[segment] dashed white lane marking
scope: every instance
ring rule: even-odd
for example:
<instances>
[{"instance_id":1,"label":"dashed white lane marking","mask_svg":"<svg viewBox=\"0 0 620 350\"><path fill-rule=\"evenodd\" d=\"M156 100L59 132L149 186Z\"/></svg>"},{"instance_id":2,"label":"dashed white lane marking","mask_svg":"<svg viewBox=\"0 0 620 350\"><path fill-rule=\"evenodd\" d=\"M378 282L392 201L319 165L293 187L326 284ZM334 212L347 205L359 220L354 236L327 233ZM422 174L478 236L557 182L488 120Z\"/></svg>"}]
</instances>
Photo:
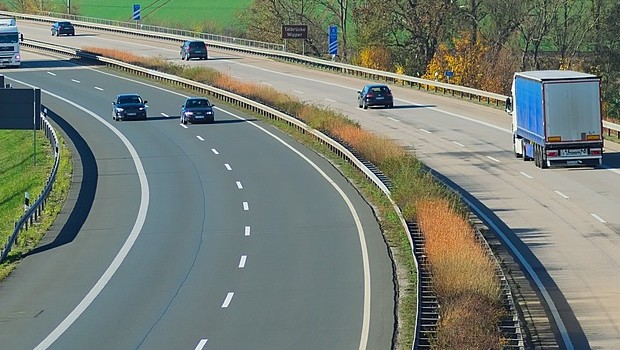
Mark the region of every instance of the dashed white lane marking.
<instances>
[{"instance_id":1,"label":"dashed white lane marking","mask_svg":"<svg viewBox=\"0 0 620 350\"><path fill-rule=\"evenodd\" d=\"M569 199L570 197L566 195L561 192L556 190L557 191L553 191L557 194L562 197L566 199Z\"/></svg>"},{"instance_id":2,"label":"dashed white lane marking","mask_svg":"<svg viewBox=\"0 0 620 350\"><path fill-rule=\"evenodd\" d=\"M234 296L234 292L229 292L226 297L221 307L223 308L227 308L232 300L233 296Z\"/></svg>"},{"instance_id":3,"label":"dashed white lane marking","mask_svg":"<svg viewBox=\"0 0 620 350\"><path fill-rule=\"evenodd\" d=\"M453 141L451 142L461 147L464 147L464 145L456 141Z\"/></svg>"},{"instance_id":4,"label":"dashed white lane marking","mask_svg":"<svg viewBox=\"0 0 620 350\"><path fill-rule=\"evenodd\" d=\"M219 155L219 152L215 149L211 149L214 154Z\"/></svg>"},{"instance_id":5,"label":"dashed white lane marking","mask_svg":"<svg viewBox=\"0 0 620 350\"><path fill-rule=\"evenodd\" d=\"M165 113L159 113L164 117L169 118L169 115Z\"/></svg>"},{"instance_id":6,"label":"dashed white lane marking","mask_svg":"<svg viewBox=\"0 0 620 350\"><path fill-rule=\"evenodd\" d=\"M335 102L337 101L327 98L325 98L326 101L331 102Z\"/></svg>"},{"instance_id":7,"label":"dashed white lane marking","mask_svg":"<svg viewBox=\"0 0 620 350\"><path fill-rule=\"evenodd\" d=\"M250 236L251 229L250 226L245 226L244 235L246 236Z\"/></svg>"},{"instance_id":8,"label":"dashed white lane marking","mask_svg":"<svg viewBox=\"0 0 620 350\"><path fill-rule=\"evenodd\" d=\"M395 122L399 122L401 121L392 117L391 117L386 118Z\"/></svg>"},{"instance_id":9,"label":"dashed white lane marking","mask_svg":"<svg viewBox=\"0 0 620 350\"><path fill-rule=\"evenodd\" d=\"M94 89L101 91L104 91L104 89L100 87L96 86L94 86Z\"/></svg>"},{"instance_id":10,"label":"dashed white lane marking","mask_svg":"<svg viewBox=\"0 0 620 350\"><path fill-rule=\"evenodd\" d=\"M204 138L198 135L196 136L200 141L204 141Z\"/></svg>"},{"instance_id":11,"label":"dashed white lane marking","mask_svg":"<svg viewBox=\"0 0 620 350\"><path fill-rule=\"evenodd\" d=\"M181 123L179 125L184 128L187 129L188 129L188 126Z\"/></svg>"},{"instance_id":12,"label":"dashed white lane marking","mask_svg":"<svg viewBox=\"0 0 620 350\"><path fill-rule=\"evenodd\" d=\"M52 72L49 72L48 70L47 74L54 76L56 76L56 74Z\"/></svg>"},{"instance_id":13,"label":"dashed white lane marking","mask_svg":"<svg viewBox=\"0 0 620 350\"><path fill-rule=\"evenodd\" d=\"M426 133L431 134L431 132L427 130L423 129L418 129L421 131Z\"/></svg>"},{"instance_id":14,"label":"dashed white lane marking","mask_svg":"<svg viewBox=\"0 0 620 350\"><path fill-rule=\"evenodd\" d=\"M71 81L76 83L80 83L80 81L75 79L71 79Z\"/></svg>"},{"instance_id":15,"label":"dashed white lane marking","mask_svg":"<svg viewBox=\"0 0 620 350\"><path fill-rule=\"evenodd\" d=\"M208 339L201 339L197 345L194 350L203 350L205 346L207 343Z\"/></svg>"},{"instance_id":16,"label":"dashed white lane marking","mask_svg":"<svg viewBox=\"0 0 620 350\"><path fill-rule=\"evenodd\" d=\"M487 158L493 161L498 163L501 162L501 161L495 158L490 156L486 156Z\"/></svg>"},{"instance_id":17,"label":"dashed white lane marking","mask_svg":"<svg viewBox=\"0 0 620 350\"><path fill-rule=\"evenodd\" d=\"M519 173L526 177L530 179L533 179L533 177L524 172L521 172Z\"/></svg>"},{"instance_id":18,"label":"dashed white lane marking","mask_svg":"<svg viewBox=\"0 0 620 350\"><path fill-rule=\"evenodd\" d=\"M596 214L592 213L593 214L589 214L593 217L598 220L598 221L602 223L606 223L606 221L602 218Z\"/></svg>"},{"instance_id":19,"label":"dashed white lane marking","mask_svg":"<svg viewBox=\"0 0 620 350\"><path fill-rule=\"evenodd\" d=\"M249 210L249 206L248 202L243 202L243 209L244 211L248 211Z\"/></svg>"},{"instance_id":20,"label":"dashed white lane marking","mask_svg":"<svg viewBox=\"0 0 620 350\"><path fill-rule=\"evenodd\" d=\"M239 189L243 189L243 187L240 181L236 181L237 188Z\"/></svg>"},{"instance_id":21,"label":"dashed white lane marking","mask_svg":"<svg viewBox=\"0 0 620 350\"><path fill-rule=\"evenodd\" d=\"M239 265L238 263L238 268L244 268L246 263L247 257L246 255L242 255L240 258Z\"/></svg>"},{"instance_id":22,"label":"dashed white lane marking","mask_svg":"<svg viewBox=\"0 0 620 350\"><path fill-rule=\"evenodd\" d=\"M228 171L231 171L232 169L230 165L226 163L225 166Z\"/></svg>"}]
</instances>

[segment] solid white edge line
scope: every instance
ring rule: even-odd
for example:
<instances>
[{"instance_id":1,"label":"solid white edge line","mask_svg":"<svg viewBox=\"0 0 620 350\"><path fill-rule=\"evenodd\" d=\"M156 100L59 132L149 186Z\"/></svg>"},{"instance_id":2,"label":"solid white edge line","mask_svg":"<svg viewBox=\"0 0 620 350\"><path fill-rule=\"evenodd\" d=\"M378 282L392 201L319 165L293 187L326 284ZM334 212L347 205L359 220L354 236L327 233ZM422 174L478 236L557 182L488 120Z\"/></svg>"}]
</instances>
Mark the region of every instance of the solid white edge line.
<instances>
[{"instance_id":1,"label":"solid white edge line","mask_svg":"<svg viewBox=\"0 0 620 350\"><path fill-rule=\"evenodd\" d=\"M208 340L209 339L201 339L197 345L194 350L203 350L205 345L207 344Z\"/></svg>"},{"instance_id":2,"label":"solid white edge line","mask_svg":"<svg viewBox=\"0 0 620 350\"><path fill-rule=\"evenodd\" d=\"M236 181L237 188L239 189L243 189L243 187L240 181Z\"/></svg>"},{"instance_id":3,"label":"solid white edge line","mask_svg":"<svg viewBox=\"0 0 620 350\"><path fill-rule=\"evenodd\" d=\"M571 198L561 192L556 190L554 192L558 195L566 199L570 199Z\"/></svg>"},{"instance_id":4,"label":"solid white edge line","mask_svg":"<svg viewBox=\"0 0 620 350\"><path fill-rule=\"evenodd\" d=\"M248 211L249 209L249 203L247 202L243 202L243 209L244 211Z\"/></svg>"},{"instance_id":5,"label":"solid white edge line","mask_svg":"<svg viewBox=\"0 0 620 350\"><path fill-rule=\"evenodd\" d=\"M246 263L247 257L246 255L242 255L240 258L239 265L238 263L238 268L244 268Z\"/></svg>"},{"instance_id":6,"label":"solid white edge line","mask_svg":"<svg viewBox=\"0 0 620 350\"><path fill-rule=\"evenodd\" d=\"M77 319L95 299L111 279L131 249L138 237L145 221L149 203L149 187L143 165L137 152L128 139L117 129L107 121L93 112L81 106L76 103L46 90L41 89L41 91L55 98L63 101L88 114L102 123L118 136L128 150L134 163L139 180L141 189L141 196L139 210L133 227L127 239L111 263L103 274L87 294L80 302L52 332L35 347L35 350L41 350L46 349L52 345ZM32 85L11 78L7 78L22 84L34 88Z\"/></svg>"},{"instance_id":7,"label":"solid white edge line","mask_svg":"<svg viewBox=\"0 0 620 350\"><path fill-rule=\"evenodd\" d=\"M250 236L251 232L251 230L250 226L245 226L244 233L245 236Z\"/></svg>"},{"instance_id":8,"label":"solid white edge line","mask_svg":"<svg viewBox=\"0 0 620 350\"><path fill-rule=\"evenodd\" d=\"M226 297L221 307L222 308L227 308L230 304L234 295L234 292L229 292Z\"/></svg>"},{"instance_id":9,"label":"solid white edge line","mask_svg":"<svg viewBox=\"0 0 620 350\"><path fill-rule=\"evenodd\" d=\"M362 257L362 263L364 274L364 305L362 327L359 350L366 349L369 335L371 295L370 271L367 244L364 231L359 216L352 203L341 188L320 168L306 156L287 143L281 138L252 121L220 108L215 108L221 112L228 114L237 119L242 120L262 131L273 138L298 155L314 168L319 173L334 187L346 203L355 222L360 242L360 246ZM154 88L184 97L188 96L168 89L167 89L132 79L118 76L113 74L100 71L96 69L91 69L94 71L104 75L112 76L118 79L122 79ZM452 115L504 131L509 133L511 131L490 124L434 108L431 108L447 114ZM234 63L244 65L243 63L234 62ZM286 74L273 71L278 74Z\"/></svg>"},{"instance_id":10,"label":"solid white edge line","mask_svg":"<svg viewBox=\"0 0 620 350\"><path fill-rule=\"evenodd\" d=\"M358 235L361 253L364 279L364 290L363 313L362 326L360 338L359 350L365 350L368 345L370 320L371 290L370 273L370 267L367 244L363 227L359 216L353 204L346 194L322 169L306 156L285 141L281 138L254 122L250 120L241 117L223 109L218 109L222 112L230 115L240 120L243 120L264 132L282 144L303 159L309 164L327 181L331 184L345 202L350 212L355 223Z\"/></svg>"},{"instance_id":11,"label":"solid white edge line","mask_svg":"<svg viewBox=\"0 0 620 350\"><path fill-rule=\"evenodd\" d=\"M594 213L589 214L600 222L602 223L606 223L606 221L602 218L596 214Z\"/></svg>"},{"instance_id":12,"label":"solid white edge line","mask_svg":"<svg viewBox=\"0 0 620 350\"><path fill-rule=\"evenodd\" d=\"M518 259L522 266L523 265L540 291L552 315L567 350L574 350L574 347L572 343L568 332L560 315L556 305L536 272L521 253L508 238L504 232L493 222L481 210L465 197L461 197L470 207L474 209L479 216L485 220L487 224L493 228L501 238L504 243L513 253Z\"/></svg>"}]
</instances>

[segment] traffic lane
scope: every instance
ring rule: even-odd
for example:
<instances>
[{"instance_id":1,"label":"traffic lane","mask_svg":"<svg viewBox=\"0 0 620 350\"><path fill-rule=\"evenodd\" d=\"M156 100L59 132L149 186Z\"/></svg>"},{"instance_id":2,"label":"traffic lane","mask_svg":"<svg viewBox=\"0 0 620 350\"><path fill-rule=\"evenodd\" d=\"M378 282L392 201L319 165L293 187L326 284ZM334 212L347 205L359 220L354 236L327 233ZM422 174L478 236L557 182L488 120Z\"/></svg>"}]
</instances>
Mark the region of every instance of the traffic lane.
<instances>
[{"instance_id":1,"label":"traffic lane","mask_svg":"<svg viewBox=\"0 0 620 350\"><path fill-rule=\"evenodd\" d=\"M134 166L129 158L128 153L101 124L87 122L90 118L82 111L42 93L43 103L73 125L90 147L96 162L96 173L88 169L84 174L97 177L92 206L75 210L90 210L84 222L75 224L67 222L60 242L44 243L43 248L25 258L18 269L2 285L2 296L0 300L0 309L3 313L11 315L0 329L0 342L8 348L34 348L33 342L44 338L80 300L94 284L113 258L131 230L138 210L135 198L139 198L138 183ZM31 80L22 74L7 74L7 79ZM29 331L29 336L15 336L25 331Z\"/></svg>"},{"instance_id":2,"label":"traffic lane","mask_svg":"<svg viewBox=\"0 0 620 350\"><path fill-rule=\"evenodd\" d=\"M128 128L127 130L131 130L134 128L129 127ZM84 81L88 79L83 79L82 77L81 81ZM133 124L127 123L129 125L133 126ZM145 138L149 139L151 138L147 137ZM134 124L136 125L139 123Z\"/></svg>"}]
</instances>

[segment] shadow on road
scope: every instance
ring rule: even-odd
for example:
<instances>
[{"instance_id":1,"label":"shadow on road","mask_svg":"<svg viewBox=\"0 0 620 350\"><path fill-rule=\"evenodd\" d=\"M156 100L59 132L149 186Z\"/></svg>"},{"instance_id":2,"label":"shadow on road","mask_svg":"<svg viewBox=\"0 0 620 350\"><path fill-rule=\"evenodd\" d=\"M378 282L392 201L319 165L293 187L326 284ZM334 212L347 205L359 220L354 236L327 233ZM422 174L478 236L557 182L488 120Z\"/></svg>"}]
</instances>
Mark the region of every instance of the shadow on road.
<instances>
[{"instance_id":1,"label":"shadow on road","mask_svg":"<svg viewBox=\"0 0 620 350\"><path fill-rule=\"evenodd\" d=\"M529 271L534 271L542 283L558 311L565 327L570 337L571 345L576 349L591 349L588 340L564 295L549 274L548 270L538 259L532 250L546 243L525 244L523 240L544 241L544 236L549 234L530 227L511 229L496 215L494 211L486 206L462 188L441 174L429 168L434 175L444 183L458 192L461 196L478 209L481 213L479 217L489 229L492 236L501 241L501 245L517 264L520 268L520 274L526 276L529 287L535 292L543 306L550 323L553 334L540 334L539 341L544 342L555 339L560 348L566 348L548 305L542 295L541 291L533 281ZM519 275L516 270L511 273L513 279ZM520 257L527 262L528 268L521 263ZM509 248L509 244L513 246L515 251ZM528 293L524 289L520 293ZM521 289L525 286L520 282ZM506 237L505 241L501 236Z\"/></svg>"},{"instance_id":2,"label":"shadow on road","mask_svg":"<svg viewBox=\"0 0 620 350\"><path fill-rule=\"evenodd\" d=\"M94 201L98 178L98 170L96 161L94 155L86 142L79 133L67 122L61 117L48 109L48 115L52 121L64 131L65 137L73 155L74 178L67 202L64 206L54 226L60 227L58 233L51 242L41 245L37 247L26 255L30 255L49 250L68 243L72 242L80 231L88 216ZM78 180L81 173L81 184Z\"/></svg>"}]
</instances>

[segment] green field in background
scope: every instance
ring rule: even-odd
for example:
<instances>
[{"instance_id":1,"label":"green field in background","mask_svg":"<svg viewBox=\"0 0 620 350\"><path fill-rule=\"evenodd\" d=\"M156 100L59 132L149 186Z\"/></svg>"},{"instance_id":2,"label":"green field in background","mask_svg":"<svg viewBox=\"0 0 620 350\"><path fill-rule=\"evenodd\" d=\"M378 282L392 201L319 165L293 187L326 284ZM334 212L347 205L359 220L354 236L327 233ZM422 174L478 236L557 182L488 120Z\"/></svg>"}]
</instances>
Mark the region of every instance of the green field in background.
<instances>
[{"instance_id":1,"label":"green field in background","mask_svg":"<svg viewBox=\"0 0 620 350\"><path fill-rule=\"evenodd\" d=\"M133 4L140 4L142 23L148 23L175 24L196 25L206 22L215 23L220 26L236 26L238 22L235 15L238 11L248 7L252 0L150 0L146 1L132 0L108 0L104 1L98 0L71 0L73 4L79 6L80 15L91 17L128 21L132 20ZM55 4L61 0L54 0Z\"/></svg>"}]
</instances>

